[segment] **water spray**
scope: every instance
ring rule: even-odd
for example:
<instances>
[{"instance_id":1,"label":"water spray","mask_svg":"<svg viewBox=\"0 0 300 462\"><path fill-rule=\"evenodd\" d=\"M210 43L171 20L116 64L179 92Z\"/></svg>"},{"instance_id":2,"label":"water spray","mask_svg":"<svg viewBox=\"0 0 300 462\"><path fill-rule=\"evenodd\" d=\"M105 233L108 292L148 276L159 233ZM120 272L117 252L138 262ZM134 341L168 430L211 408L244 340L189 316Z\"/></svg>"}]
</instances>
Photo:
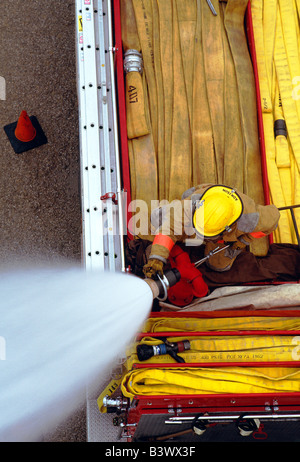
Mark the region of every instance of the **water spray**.
<instances>
[{"instance_id":1,"label":"water spray","mask_svg":"<svg viewBox=\"0 0 300 462\"><path fill-rule=\"evenodd\" d=\"M144 280L132 275L97 271L87 272L78 267L35 268L2 272L0 280L1 301L0 308L0 338L5 349L0 356L1 379L0 384L0 441L34 441L64 418L81 403L82 392L87 382L94 383L115 361L138 332L150 313L154 297L163 300L167 297L168 289L180 279L180 273L176 270L172 270L155 280ZM114 341L108 350L106 346L112 337Z\"/></svg>"},{"instance_id":2,"label":"water spray","mask_svg":"<svg viewBox=\"0 0 300 462\"><path fill-rule=\"evenodd\" d=\"M138 277L122 273L114 273L98 271L85 271L78 267L58 267L2 271L0 281L1 300L0 307L0 337L3 341L0 351L0 442L37 441L83 403L85 387L87 383L97 386L98 380L109 371L138 332L150 314L154 296L148 284ZM155 294L163 294L167 287L158 280L155 284Z\"/></svg>"}]
</instances>

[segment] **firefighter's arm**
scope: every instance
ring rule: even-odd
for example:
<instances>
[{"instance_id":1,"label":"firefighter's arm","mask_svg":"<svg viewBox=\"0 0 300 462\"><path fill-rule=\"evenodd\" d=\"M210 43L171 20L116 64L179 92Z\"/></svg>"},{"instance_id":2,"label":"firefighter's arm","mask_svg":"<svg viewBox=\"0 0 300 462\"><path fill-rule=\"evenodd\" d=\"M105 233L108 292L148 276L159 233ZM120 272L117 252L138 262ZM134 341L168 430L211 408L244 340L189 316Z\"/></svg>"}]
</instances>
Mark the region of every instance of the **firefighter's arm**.
<instances>
[{"instance_id":1,"label":"firefighter's arm","mask_svg":"<svg viewBox=\"0 0 300 462\"><path fill-rule=\"evenodd\" d=\"M280 217L280 213L276 206L272 205L263 206L258 204L257 208L259 215L259 220L257 226L254 231L254 233L257 232L262 232L266 235L270 234L277 228Z\"/></svg>"},{"instance_id":2,"label":"firefighter's arm","mask_svg":"<svg viewBox=\"0 0 300 462\"><path fill-rule=\"evenodd\" d=\"M169 255L172 249L175 244L175 240L169 236L160 233L155 236L151 249L150 255L148 261L144 266L143 271L146 277L151 278L155 277L157 274L162 275L164 266L167 262Z\"/></svg>"},{"instance_id":3,"label":"firefighter's arm","mask_svg":"<svg viewBox=\"0 0 300 462\"><path fill-rule=\"evenodd\" d=\"M243 234L244 235L239 236L239 240L244 244L249 245L254 239L258 239L269 235L277 228L280 217L280 213L276 206L272 205L262 206L257 204L257 212L259 213L259 217L258 222L255 228L252 232Z\"/></svg>"},{"instance_id":4,"label":"firefighter's arm","mask_svg":"<svg viewBox=\"0 0 300 462\"><path fill-rule=\"evenodd\" d=\"M143 271L146 277L155 277L157 273L162 275L164 266L167 262L170 252L177 241L182 239L184 230L183 228L184 224L182 219L183 201L176 201L176 204L169 204L162 207L162 211L161 218L155 231L155 237L151 249L150 255L147 264L144 266Z\"/></svg>"}]
</instances>

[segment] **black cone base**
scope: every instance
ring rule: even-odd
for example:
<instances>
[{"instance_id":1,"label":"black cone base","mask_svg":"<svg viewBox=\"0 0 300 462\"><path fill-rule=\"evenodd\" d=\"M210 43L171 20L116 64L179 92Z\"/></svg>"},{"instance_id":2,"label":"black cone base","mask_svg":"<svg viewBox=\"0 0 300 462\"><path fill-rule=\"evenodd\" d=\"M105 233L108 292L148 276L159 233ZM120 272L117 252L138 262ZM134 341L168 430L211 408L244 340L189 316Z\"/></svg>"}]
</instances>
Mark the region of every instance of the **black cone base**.
<instances>
[{"instance_id":1,"label":"black cone base","mask_svg":"<svg viewBox=\"0 0 300 462\"><path fill-rule=\"evenodd\" d=\"M36 137L31 141L27 142L23 142L19 140L15 137L15 131L18 121L12 123L5 126L4 130L15 152L15 153L19 154L30 150L38 147L48 142L47 138L42 129L36 117L31 115L30 119L32 124L36 130Z\"/></svg>"}]
</instances>

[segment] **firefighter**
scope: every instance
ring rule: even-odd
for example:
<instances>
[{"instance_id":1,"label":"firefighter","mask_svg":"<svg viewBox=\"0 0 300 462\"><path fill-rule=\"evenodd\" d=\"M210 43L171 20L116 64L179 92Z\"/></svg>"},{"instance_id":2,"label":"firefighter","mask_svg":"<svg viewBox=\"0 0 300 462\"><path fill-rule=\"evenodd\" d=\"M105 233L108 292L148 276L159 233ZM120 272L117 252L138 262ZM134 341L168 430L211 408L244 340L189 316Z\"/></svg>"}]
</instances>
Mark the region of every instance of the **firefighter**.
<instances>
[{"instance_id":1,"label":"firefighter","mask_svg":"<svg viewBox=\"0 0 300 462\"><path fill-rule=\"evenodd\" d=\"M176 242L183 242L187 245L198 245L205 244L205 255L217 248L231 244L226 250L219 252L208 259L206 263L211 269L220 272L230 270L237 256L255 240L269 235L276 229L280 216L278 209L273 205L258 205L248 196L228 186L220 185L203 184L190 189L183 194L180 203L180 207L175 209L172 204L165 205L154 210L151 215L151 223L154 230L154 237L148 261L143 268L144 273L146 277L156 277L157 273L162 275L164 266L167 262L170 253Z\"/></svg>"}]
</instances>

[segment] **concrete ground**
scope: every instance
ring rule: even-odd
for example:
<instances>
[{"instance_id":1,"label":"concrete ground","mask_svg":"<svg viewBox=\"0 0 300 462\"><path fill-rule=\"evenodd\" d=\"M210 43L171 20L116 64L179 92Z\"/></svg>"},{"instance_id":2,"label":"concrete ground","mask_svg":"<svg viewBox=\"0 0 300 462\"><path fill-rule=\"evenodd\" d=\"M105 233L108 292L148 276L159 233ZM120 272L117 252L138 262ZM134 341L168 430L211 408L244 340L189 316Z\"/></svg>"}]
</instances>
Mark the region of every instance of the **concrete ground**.
<instances>
[{"instance_id":1,"label":"concrete ground","mask_svg":"<svg viewBox=\"0 0 300 462\"><path fill-rule=\"evenodd\" d=\"M74 0L66 0L62 2L52 2L48 0L2 0L0 20L0 86L5 78L6 86L5 101L2 87L0 93L0 264L2 268L13 265L21 266L43 261L51 263L63 260L79 263L81 248L81 219L79 185L79 152L76 74ZM48 139L48 144L19 155L14 152L2 127L17 120L22 110L37 117ZM53 434L45 436L44 441L86 441L85 409L83 407L56 429Z\"/></svg>"}]
</instances>

